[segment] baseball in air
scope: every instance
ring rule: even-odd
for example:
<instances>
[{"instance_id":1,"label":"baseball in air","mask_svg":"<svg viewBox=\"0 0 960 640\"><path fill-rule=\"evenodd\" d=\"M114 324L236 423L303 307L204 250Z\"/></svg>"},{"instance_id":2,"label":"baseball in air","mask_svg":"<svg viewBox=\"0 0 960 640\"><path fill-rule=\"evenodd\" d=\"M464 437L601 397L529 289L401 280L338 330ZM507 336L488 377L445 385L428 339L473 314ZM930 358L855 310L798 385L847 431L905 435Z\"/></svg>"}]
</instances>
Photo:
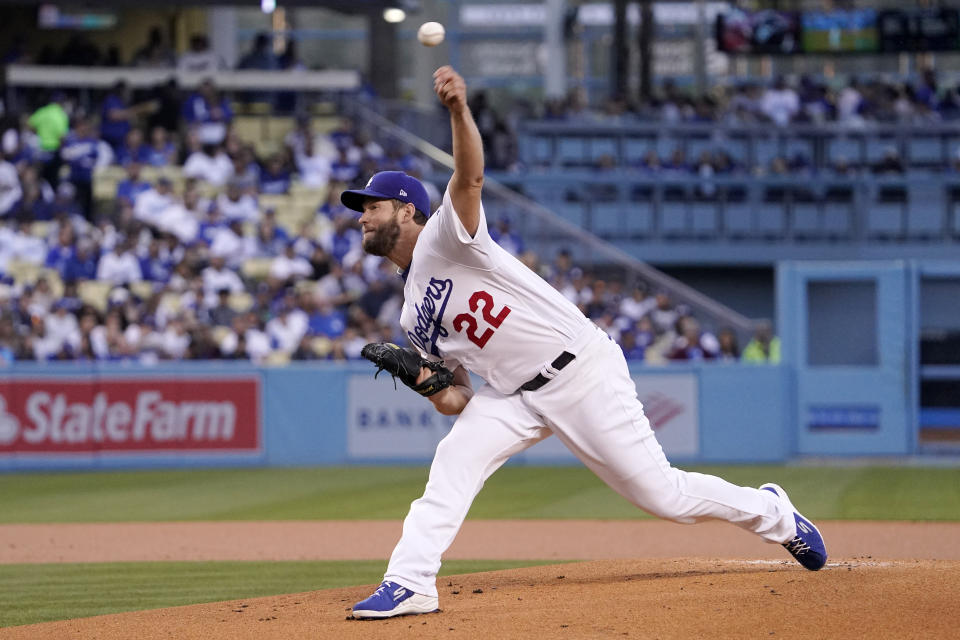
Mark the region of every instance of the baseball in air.
<instances>
[{"instance_id":1,"label":"baseball in air","mask_svg":"<svg viewBox=\"0 0 960 640\"><path fill-rule=\"evenodd\" d=\"M445 29L441 23L431 21L422 24L419 28L417 33L417 37L420 43L426 46L431 47L439 45L444 39L445 35Z\"/></svg>"}]
</instances>

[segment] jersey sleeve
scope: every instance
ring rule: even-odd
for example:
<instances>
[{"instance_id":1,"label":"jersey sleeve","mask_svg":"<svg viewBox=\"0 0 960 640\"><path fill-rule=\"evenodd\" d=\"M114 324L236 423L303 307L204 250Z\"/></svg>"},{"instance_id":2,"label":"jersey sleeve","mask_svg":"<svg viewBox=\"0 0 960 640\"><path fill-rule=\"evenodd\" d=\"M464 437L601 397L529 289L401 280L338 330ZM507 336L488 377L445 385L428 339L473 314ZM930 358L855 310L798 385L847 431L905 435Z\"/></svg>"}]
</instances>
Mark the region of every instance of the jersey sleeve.
<instances>
[{"instance_id":1,"label":"jersey sleeve","mask_svg":"<svg viewBox=\"0 0 960 640\"><path fill-rule=\"evenodd\" d=\"M489 234L482 204L480 204L479 224L476 232L472 237L462 223L454 208L448 188L444 194L441 205L428 222L426 231L429 230L427 242L431 252L448 260L471 268L484 269L492 269L491 252L492 239Z\"/></svg>"}]
</instances>

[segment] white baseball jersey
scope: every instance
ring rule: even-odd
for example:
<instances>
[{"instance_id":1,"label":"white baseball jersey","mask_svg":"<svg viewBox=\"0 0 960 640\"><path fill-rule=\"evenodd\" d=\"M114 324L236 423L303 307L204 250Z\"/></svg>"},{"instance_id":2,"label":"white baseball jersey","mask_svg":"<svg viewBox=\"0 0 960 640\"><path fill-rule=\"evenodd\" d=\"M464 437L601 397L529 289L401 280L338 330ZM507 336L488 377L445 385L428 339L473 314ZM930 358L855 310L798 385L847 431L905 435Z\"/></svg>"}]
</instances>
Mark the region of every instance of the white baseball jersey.
<instances>
[{"instance_id":1,"label":"white baseball jersey","mask_svg":"<svg viewBox=\"0 0 960 640\"><path fill-rule=\"evenodd\" d=\"M487 380L472 396L447 435L437 447L424 496L413 503L404 523L402 536L391 557L384 579L426 596L437 597L436 578L443 554L455 537L474 498L486 480L506 460L552 434L613 489L647 512L678 522L691 523L709 519L727 520L772 542L785 542L797 534L791 508L768 491L736 486L713 476L682 471L670 466L643 411L622 350L557 291L491 240L482 211L477 232L472 238L461 223L446 192L442 205L420 233L406 277L401 323L411 342L426 356L445 359L452 368L459 364ZM540 372L549 381L534 391L515 391ZM565 350L576 356L559 372L548 365Z\"/></svg>"},{"instance_id":2,"label":"white baseball jersey","mask_svg":"<svg viewBox=\"0 0 960 640\"><path fill-rule=\"evenodd\" d=\"M488 232L482 205L477 233L471 237L460 221L447 190L439 208L428 220L417 241L411 264L405 273L404 306L401 315L401 324L411 343L426 356L444 360L452 370L459 364L480 376L501 393L511 394L573 344L590 324L580 310L540 277L493 241Z\"/></svg>"}]
</instances>

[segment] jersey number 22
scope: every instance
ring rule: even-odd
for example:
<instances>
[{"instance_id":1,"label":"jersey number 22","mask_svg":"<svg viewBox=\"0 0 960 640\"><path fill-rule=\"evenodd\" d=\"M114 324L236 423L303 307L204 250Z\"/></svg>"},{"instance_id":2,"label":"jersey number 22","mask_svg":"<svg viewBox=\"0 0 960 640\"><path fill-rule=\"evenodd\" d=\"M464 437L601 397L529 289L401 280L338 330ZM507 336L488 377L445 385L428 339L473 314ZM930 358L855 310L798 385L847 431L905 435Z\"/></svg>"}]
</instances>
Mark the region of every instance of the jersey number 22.
<instances>
[{"instance_id":1,"label":"jersey number 22","mask_svg":"<svg viewBox=\"0 0 960 640\"><path fill-rule=\"evenodd\" d=\"M480 309L482 318L490 327L485 328L481 334L477 335L478 323L477 318L472 314L464 313L458 314L453 321L453 328L458 332L465 331L467 338L482 349L494 333L494 329L499 328L512 309L505 305L497 314L493 313L494 302L491 295L484 291L475 291L469 299L469 307L474 314Z\"/></svg>"}]
</instances>

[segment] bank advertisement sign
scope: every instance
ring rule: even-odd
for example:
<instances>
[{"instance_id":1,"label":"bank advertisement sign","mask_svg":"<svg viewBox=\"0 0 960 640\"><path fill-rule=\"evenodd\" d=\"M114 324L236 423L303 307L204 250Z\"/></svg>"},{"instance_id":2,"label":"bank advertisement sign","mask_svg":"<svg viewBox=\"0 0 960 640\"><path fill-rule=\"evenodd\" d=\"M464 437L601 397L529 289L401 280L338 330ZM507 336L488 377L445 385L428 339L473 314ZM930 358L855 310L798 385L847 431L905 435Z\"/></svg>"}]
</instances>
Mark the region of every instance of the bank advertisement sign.
<instances>
[{"instance_id":1,"label":"bank advertisement sign","mask_svg":"<svg viewBox=\"0 0 960 640\"><path fill-rule=\"evenodd\" d=\"M199 379L179 377L62 378L15 379L0 383L0 456L12 454L153 454L166 452L189 453L254 453L262 450L259 379L255 376L213 379Z\"/></svg>"},{"instance_id":2,"label":"bank advertisement sign","mask_svg":"<svg viewBox=\"0 0 960 640\"><path fill-rule=\"evenodd\" d=\"M396 392L388 379L357 375L350 377L348 384L348 457L352 460L431 460L438 443L449 432L455 418L438 414L430 402L398 383ZM634 376L639 398L660 442L668 457L695 458L699 453L699 429L697 377L692 373L678 374L647 374ZM576 459L558 439L550 437L515 457L529 461L572 462Z\"/></svg>"}]
</instances>

